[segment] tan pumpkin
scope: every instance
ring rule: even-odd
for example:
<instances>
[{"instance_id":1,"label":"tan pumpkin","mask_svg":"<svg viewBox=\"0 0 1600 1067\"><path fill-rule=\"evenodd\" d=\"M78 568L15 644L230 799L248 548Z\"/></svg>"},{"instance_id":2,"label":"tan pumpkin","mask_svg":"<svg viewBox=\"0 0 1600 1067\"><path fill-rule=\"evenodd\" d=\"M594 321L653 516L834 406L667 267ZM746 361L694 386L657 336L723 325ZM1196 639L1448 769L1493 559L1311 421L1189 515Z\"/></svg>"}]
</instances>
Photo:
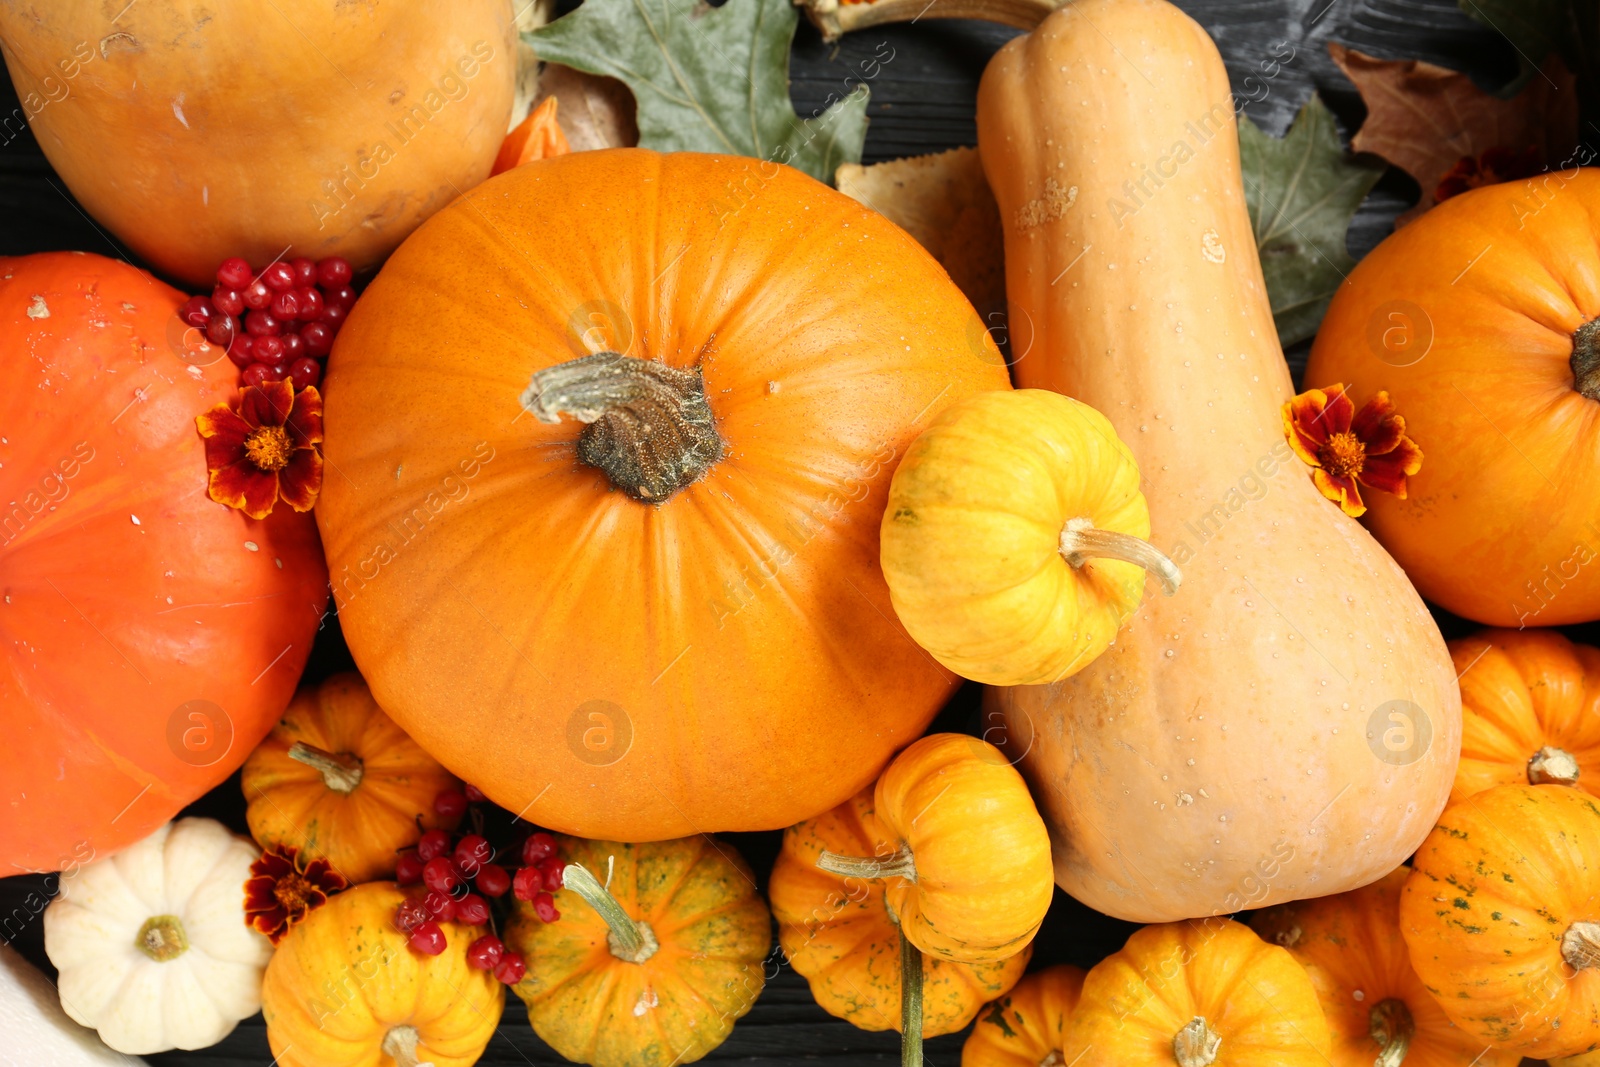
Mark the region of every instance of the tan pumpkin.
<instances>
[{"instance_id":1,"label":"tan pumpkin","mask_svg":"<svg viewBox=\"0 0 1600 1067\"><path fill-rule=\"evenodd\" d=\"M1032 348L1015 366L1019 386L1063 392L1103 412L1139 462L1154 543L1184 572L1175 596L1147 598L1106 654L1058 683L991 691L1015 753L1051 828L1057 884L1094 909L1142 922L1201 916L1356 888L1400 865L1427 834L1448 796L1459 750L1460 710L1454 672L1435 623L1399 568L1358 524L1322 498L1284 440L1280 407L1293 393L1272 320L1243 193L1230 82L1215 46L1196 22L1164 0L1075 0L1002 48L985 71L978 98L979 149L1004 222L1010 322L1032 324Z\"/></svg>"}]
</instances>

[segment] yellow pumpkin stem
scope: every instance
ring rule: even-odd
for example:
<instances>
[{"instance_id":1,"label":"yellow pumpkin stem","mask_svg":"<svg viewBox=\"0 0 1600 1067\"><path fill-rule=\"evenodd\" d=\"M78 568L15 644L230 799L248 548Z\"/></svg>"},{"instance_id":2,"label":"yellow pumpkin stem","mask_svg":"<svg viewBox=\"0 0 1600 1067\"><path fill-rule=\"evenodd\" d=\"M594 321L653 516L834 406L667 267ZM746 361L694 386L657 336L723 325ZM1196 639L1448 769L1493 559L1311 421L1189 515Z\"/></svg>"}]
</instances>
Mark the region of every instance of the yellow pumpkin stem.
<instances>
[{"instance_id":1,"label":"yellow pumpkin stem","mask_svg":"<svg viewBox=\"0 0 1600 1067\"><path fill-rule=\"evenodd\" d=\"M184 927L178 916L162 915L147 919L135 937L135 946L149 958L158 962L168 962L184 954L189 947Z\"/></svg>"},{"instance_id":2,"label":"yellow pumpkin stem","mask_svg":"<svg viewBox=\"0 0 1600 1067\"><path fill-rule=\"evenodd\" d=\"M851 31L887 23L912 21L929 10L927 0L802 0L801 5L807 16L821 32L824 40L830 42ZM939 17L985 20L1024 30L1032 29L1061 4L1061 0L946 0L939 8Z\"/></svg>"},{"instance_id":3,"label":"yellow pumpkin stem","mask_svg":"<svg viewBox=\"0 0 1600 1067\"><path fill-rule=\"evenodd\" d=\"M1095 528L1089 518L1074 518L1066 524L1060 537L1060 553L1073 568L1080 569L1093 558L1110 558L1140 566L1159 579L1167 596L1175 595L1183 578L1181 572L1174 562L1145 540L1126 534Z\"/></svg>"},{"instance_id":4,"label":"yellow pumpkin stem","mask_svg":"<svg viewBox=\"0 0 1600 1067\"><path fill-rule=\"evenodd\" d=\"M1530 784L1546 784L1575 785L1579 779L1580 769L1576 758L1566 750L1552 746L1547 746L1540 749L1528 762L1527 776Z\"/></svg>"},{"instance_id":5,"label":"yellow pumpkin stem","mask_svg":"<svg viewBox=\"0 0 1600 1067\"><path fill-rule=\"evenodd\" d=\"M393 1059L397 1067L434 1067L430 1062L417 1060L417 1051L420 1035L415 1027L407 1024L391 1027L386 1033L380 1048L383 1053Z\"/></svg>"},{"instance_id":6,"label":"yellow pumpkin stem","mask_svg":"<svg viewBox=\"0 0 1600 1067\"><path fill-rule=\"evenodd\" d=\"M558 423L563 413L587 425L578 438L577 454L580 461L604 471L614 486L643 503L660 503L701 477L723 455L724 443L717 432L699 368L680 369L659 361L639 359L608 351L564 362L536 372L521 397L522 406L543 423Z\"/></svg>"},{"instance_id":7,"label":"yellow pumpkin stem","mask_svg":"<svg viewBox=\"0 0 1600 1067\"><path fill-rule=\"evenodd\" d=\"M1575 970L1582 970L1590 968L1600 968L1600 922L1576 922L1570 927L1563 936L1561 944L1563 959Z\"/></svg>"},{"instance_id":8,"label":"yellow pumpkin stem","mask_svg":"<svg viewBox=\"0 0 1600 1067\"><path fill-rule=\"evenodd\" d=\"M847 856L827 850L822 851L816 862L817 868L842 877L852 877L871 880L899 877L913 883L917 883L917 874L911 849L902 845L898 850L887 856L875 858Z\"/></svg>"},{"instance_id":9,"label":"yellow pumpkin stem","mask_svg":"<svg viewBox=\"0 0 1600 1067\"><path fill-rule=\"evenodd\" d=\"M1380 1045L1381 1051L1374 1061L1374 1067L1400 1067L1408 1052L1415 1033L1415 1022L1410 1010L1404 1002L1396 998L1387 998L1374 1006L1369 1017L1369 1032L1372 1039Z\"/></svg>"},{"instance_id":10,"label":"yellow pumpkin stem","mask_svg":"<svg viewBox=\"0 0 1600 1067\"><path fill-rule=\"evenodd\" d=\"M1600 317L1581 325L1573 336L1573 349L1570 364L1574 377L1574 389L1589 399L1600 401Z\"/></svg>"},{"instance_id":11,"label":"yellow pumpkin stem","mask_svg":"<svg viewBox=\"0 0 1600 1067\"><path fill-rule=\"evenodd\" d=\"M361 782L364 772L364 765L359 758L349 754L334 754L317 747L298 741L291 745L287 753L288 757L320 771L329 790L345 795L352 793Z\"/></svg>"},{"instance_id":12,"label":"yellow pumpkin stem","mask_svg":"<svg viewBox=\"0 0 1600 1067\"><path fill-rule=\"evenodd\" d=\"M647 922L633 920L603 885L582 864L567 864L563 870L563 886L575 893L598 912L609 928L608 946L613 956L626 962L641 964L655 954L659 947L658 939Z\"/></svg>"},{"instance_id":13,"label":"yellow pumpkin stem","mask_svg":"<svg viewBox=\"0 0 1600 1067\"><path fill-rule=\"evenodd\" d=\"M902 1067L921 1067L923 1060L923 964L921 952L902 931L900 935L902 972Z\"/></svg>"},{"instance_id":14,"label":"yellow pumpkin stem","mask_svg":"<svg viewBox=\"0 0 1600 1067\"><path fill-rule=\"evenodd\" d=\"M1173 1040L1173 1055L1179 1067L1210 1067L1218 1058L1221 1042L1220 1036L1210 1029L1204 1017L1197 1016L1178 1031Z\"/></svg>"}]
</instances>

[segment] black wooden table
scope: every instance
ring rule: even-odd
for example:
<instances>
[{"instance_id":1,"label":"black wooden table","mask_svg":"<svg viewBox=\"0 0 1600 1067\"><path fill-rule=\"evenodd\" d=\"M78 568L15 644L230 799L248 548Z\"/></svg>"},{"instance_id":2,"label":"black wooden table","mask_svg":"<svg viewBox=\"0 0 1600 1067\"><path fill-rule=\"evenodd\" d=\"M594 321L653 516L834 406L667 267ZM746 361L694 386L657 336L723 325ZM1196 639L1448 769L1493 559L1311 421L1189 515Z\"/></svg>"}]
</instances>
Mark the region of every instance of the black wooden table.
<instances>
[{"instance_id":1,"label":"black wooden table","mask_svg":"<svg viewBox=\"0 0 1600 1067\"><path fill-rule=\"evenodd\" d=\"M1418 58L1469 73L1486 89L1507 83L1517 70L1517 55L1507 40L1463 16L1453 0L1178 0L1216 39L1250 117L1269 133L1280 136L1309 95L1316 90L1341 121L1346 141L1365 113L1358 94L1330 60L1325 47L1330 40L1385 58ZM871 28L828 46L809 25L802 24L793 51L791 92L798 112L807 116L863 80L861 71L873 69L865 163L976 144L975 92L986 61L1015 31L987 24L926 18L913 25ZM706 1062L760 1061L764 1064L889 1064L898 1059L898 1034L868 1034L826 1014L813 1003L804 981L775 955L767 970L775 975L750 1013ZM0 255L74 249L134 259L76 205L28 133L12 136L13 121L0 136ZM1119 948L1135 926L1097 914L1059 892L1035 946L1034 968L1064 961L1087 967ZM1348 244L1358 258L1390 232L1394 218L1416 200L1418 190L1411 179L1391 168L1353 221ZM191 1067L266 1067L272 1060L259 1014L211 1050L146 1057L150 1063ZM504 1020L480 1062L488 1066L565 1063L533 1034L520 1001L508 995ZM244 833L244 805L237 774L186 812L214 817ZM309 681L352 666L335 624L324 629L306 670ZM777 853L778 833L726 835L764 881ZM947 707L933 728L976 731L978 688L968 684ZM1242 80L1265 58L1281 54L1284 41L1295 51L1265 95L1243 89ZM12 944L47 972L40 921L23 923ZM41 878L0 878L0 918L10 915ZM964 1034L931 1040L925 1051L930 1065L957 1066ZM1600 645L1600 625L1564 628L1573 639ZM1447 638L1471 632L1474 626L1437 612ZM0 119L18 107L8 79L0 90ZM1286 354L1299 375L1308 344Z\"/></svg>"}]
</instances>

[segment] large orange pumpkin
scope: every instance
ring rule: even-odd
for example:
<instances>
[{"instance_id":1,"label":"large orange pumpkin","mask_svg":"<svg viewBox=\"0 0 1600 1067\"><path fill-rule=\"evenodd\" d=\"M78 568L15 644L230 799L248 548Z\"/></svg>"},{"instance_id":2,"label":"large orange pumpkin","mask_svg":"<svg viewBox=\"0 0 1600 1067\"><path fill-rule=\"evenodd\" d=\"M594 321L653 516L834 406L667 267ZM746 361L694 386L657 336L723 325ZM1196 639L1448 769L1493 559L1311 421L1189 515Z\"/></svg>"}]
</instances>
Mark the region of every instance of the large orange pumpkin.
<instances>
[{"instance_id":1,"label":"large orange pumpkin","mask_svg":"<svg viewBox=\"0 0 1600 1067\"><path fill-rule=\"evenodd\" d=\"M1600 618L1600 534L1593 523L1600 461L1600 171L1573 169L1474 190L1444 202L1378 245L1339 288L1317 335L1305 376L1308 384L1346 382L1357 405L1386 389L1427 458L1420 473L1409 480L1406 500L1384 493L1368 494L1368 526L1406 571L1423 596L1458 614L1496 626L1547 626Z\"/></svg>"},{"instance_id":2,"label":"large orange pumpkin","mask_svg":"<svg viewBox=\"0 0 1600 1067\"><path fill-rule=\"evenodd\" d=\"M939 266L903 232L872 211L785 166L758 160L616 148L532 162L488 181L430 220L393 256L352 313L330 358L326 423L329 476L318 509L347 643L380 704L425 748L504 807L576 836L637 841L790 825L848 799L924 728L956 680L916 647L896 620L878 562L878 525L896 460L926 422L963 395L1008 386L1004 365L977 316Z\"/></svg>"},{"instance_id":3,"label":"large orange pumpkin","mask_svg":"<svg viewBox=\"0 0 1600 1067\"><path fill-rule=\"evenodd\" d=\"M171 332L184 296L125 263L75 252L0 259L0 364L8 386L0 395L0 573L4 573L4 669L0 671L0 720L7 727L0 757L0 870L58 870L143 839L240 765L285 709L309 650L326 602L326 574L312 518L282 507L262 522L208 500L206 464L194 417L237 393L237 369L215 349L176 356Z\"/></svg>"},{"instance_id":4,"label":"large orange pumpkin","mask_svg":"<svg viewBox=\"0 0 1600 1067\"><path fill-rule=\"evenodd\" d=\"M0 43L23 110L49 161L84 207L156 269L207 288L221 259L238 254L257 264L287 255L345 256L359 269L377 264L424 219L488 175L511 116L515 69L512 6L504 0L409 0L405 3L333 3L328 0L229 0L223 3L34 3L0 0Z\"/></svg>"}]
</instances>

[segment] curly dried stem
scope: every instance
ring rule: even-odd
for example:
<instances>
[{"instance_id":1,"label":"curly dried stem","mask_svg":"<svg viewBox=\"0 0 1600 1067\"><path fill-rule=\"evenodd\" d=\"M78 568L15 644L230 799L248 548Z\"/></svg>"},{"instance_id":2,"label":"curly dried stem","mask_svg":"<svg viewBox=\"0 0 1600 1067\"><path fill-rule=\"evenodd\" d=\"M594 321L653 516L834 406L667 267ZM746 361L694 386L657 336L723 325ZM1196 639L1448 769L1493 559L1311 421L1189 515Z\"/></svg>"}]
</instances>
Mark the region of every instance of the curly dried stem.
<instances>
[{"instance_id":1,"label":"curly dried stem","mask_svg":"<svg viewBox=\"0 0 1600 1067\"><path fill-rule=\"evenodd\" d=\"M521 398L521 405L543 422L558 423L563 413L586 425L578 439L578 459L605 472L614 486L643 503L660 503L704 475L723 455L725 445L716 429L700 370L675 368L660 362L604 352L553 365L535 373Z\"/></svg>"},{"instance_id":2,"label":"curly dried stem","mask_svg":"<svg viewBox=\"0 0 1600 1067\"><path fill-rule=\"evenodd\" d=\"M1592 968L1600 968L1600 922L1576 922L1570 926L1563 936L1561 943L1563 959L1576 971Z\"/></svg>"},{"instance_id":3,"label":"curly dried stem","mask_svg":"<svg viewBox=\"0 0 1600 1067\"><path fill-rule=\"evenodd\" d=\"M1093 558L1108 558L1138 565L1160 580L1166 595L1171 596L1177 592L1182 579L1181 572L1174 562L1145 540L1126 534L1095 528L1089 518L1075 518L1066 523L1060 538L1059 552L1074 569L1081 569Z\"/></svg>"},{"instance_id":4,"label":"curly dried stem","mask_svg":"<svg viewBox=\"0 0 1600 1067\"><path fill-rule=\"evenodd\" d=\"M393 1059L397 1067L432 1067L431 1062L419 1061L417 1051L420 1035L416 1027L407 1024L392 1027L386 1032L380 1048L383 1053Z\"/></svg>"},{"instance_id":5,"label":"curly dried stem","mask_svg":"<svg viewBox=\"0 0 1600 1067\"><path fill-rule=\"evenodd\" d=\"M1065 0L941 0L935 7L926 0L861 0L845 3L835 0L799 0L809 20L821 31L824 40L831 42L848 32L886 23L914 21L921 15L940 18L979 19L1026 30L1033 29Z\"/></svg>"},{"instance_id":6,"label":"curly dried stem","mask_svg":"<svg viewBox=\"0 0 1600 1067\"><path fill-rule=\"evenodd\" d=\"M1581 325L1573 334L1573 348L1570 364L1574 377L1574 389L1589 399L1600 401L1600 317Z\"/></svg>"},{"instance_id":7,"label":"curly dried stem","mask_svg":"<svg viewBox=\"0 0 1600 1067\"><path fill-rule=\"evenodd\" d=\"M901 1067L920 1067L923 1063L923 961L921 952L902 931L900 935L902 972L902 1011L901 1016L902 1048Z\"/></svg>"},{"instance_id":8,"label":"curly dried stem","mask_svg":"<svg viewBox=\"0 0 1600 1067\"><path fill-rule=\"evenodd\" d=\"M647 921L632 919L605 887L582 864L566 864L563 870L563 887L575 893L598 912L609 928L608 947L614 957L627 962L642 964L659 949L659 941Z\"/></svg>"},{"instance_id":9,"label":"curly dried stem","mask_svg":"<svg viewBox=\"0 0 1600 1067\"><path fill-rule=\"evenodd\" d=\"M1414 1019L1407 1005L1397 998L1387 998L1374 1006L1369 1017L1369 1035L1382 1049L1374 1062L1374 1067L1400 1067L1410 1048L1416 1029Z\"/></svg>"},{"instance_id":10,"label":"curly dried stem","mask_svg":"<svg viewBox=\"0 0 1600 1067\"><path fill-rule=\"evenodd\" d=\"M334 754L312 745L297 741L291 745L287 753L288 757L313 768L321 772L325 784L329 789L344 795L352 793L361 782L364 772L364 765L359 758L346 753Z\"/></svg>"},{"instance_id":11,"label":"curly dried stem","mask_svg":"<svg viewBox=\"0 0 1600 1067\"><path fill-rule=\"evenodd\" d=\"M1575 785L1579 779L1580 769L1576 758L1568 751L1552 746L1544 746L1530 759L1527 766L1527 776L1530 784L1546 784Z\"/></svg>"},{"instance_id":12,"label":"curly dried stem","mask_svg":"<svg viewBox=\"0 0 1600 1067\"><path fill-rule=\"evenodd\" d=\"M1197 1016L1178 1031L1173 1040L1173 1055L1179 1067L1209 1067L1218 1059L1221 1043L1221 1037L1210 1029L1204 1017Z\"/></svg>"},{"instance_id":13,"label":"curly dried stem","mask_svg":"<svg viewBox=\"0 0 1600 1067\"><path fill-rule=\"evenodd\" d=\"M818 868L843 877L852 877L871 880L899 877L916 884L917 876L913 854L908 846L903 846L892 854L882 857L853 857L823 849L816 862Z\"/></svg>"}]
</instances>

